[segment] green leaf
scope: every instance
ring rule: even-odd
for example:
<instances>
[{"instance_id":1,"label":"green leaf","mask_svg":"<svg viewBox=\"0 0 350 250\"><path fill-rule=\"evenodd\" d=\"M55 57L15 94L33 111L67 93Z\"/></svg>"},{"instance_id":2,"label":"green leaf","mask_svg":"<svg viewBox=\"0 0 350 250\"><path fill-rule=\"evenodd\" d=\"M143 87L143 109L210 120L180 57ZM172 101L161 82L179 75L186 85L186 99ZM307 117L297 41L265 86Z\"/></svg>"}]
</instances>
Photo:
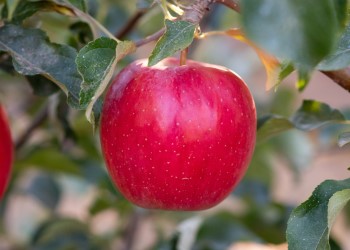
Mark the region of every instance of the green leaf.
<instances>
[{"instance_id":1,"label":"green leaf","mask_svg":"<svg viewBox=\"0 0 350 250\"><path fill-rule=\"evenodd\" d=\"M255 241L260 241L260 239L246 227L239 222L233 215L227 212L222 212L214 215L206 219L202 224L197 234L197 239L194 248L195 250L204 249L218 250L227 249L233 242L238 241L246 240Z\"/></svg>"},{"instance_id":2,"label":"green leaf","mask_svg":"<svg viewBox=\"0 0 350 250\"><path fill-rule=\"evenodd\" d=\"M46 35L43 31L36 29L28 29L11 24L7 24L0 28L0 50L8 52L12 56L14 66L17 72L24 75L37 75L39 74L47 78L59 86L68 96L68 101L71 106L77 108L84 108L79 103L79 95L82 79L77 70L75 60L77 53L75 49L69 46L51 43Z\"/></svg>"},{"instance_id":3,"label":"green leaf","mask_svg":"<svg viewBox=\"0 0 350 250\"><path fill-rule=\"evenodd\" d=\"M316 188L311 196L307 201L303 203L293 211L288 222L287 235L288 246L290 250L297 250L322 249L326 250L330 249L329 240L329 233L335 218L339 213L340 211L350 199L350 179L340 181L328 180L324 182Z\"/></svg>"},{"instance_id":4,"label":"green leaf","mask_svg":"<svg viewBox=\"0 0 350 250\"><path fill-rule=\"evenodd\" d=\"M294 126L292 122L291 122L287 119L281 116L275 115L267 115L260 118L259 117L258 124L258 130L257 137L258 137L257 141L263 141L283 132L288 130L294 128Z\"/></svg>"},{"instance_id":5,"label":"green leaf","mask_svg":"<svg viewBox=\"0 0 350 250\"><path fill-rule=\"evenodd\" d=\"M61 196L61 191L59 185L55 179L50 175L46 174L46 175L42 174L35 177L30 184L30 185L26 191L27 192L31 195L37 198L41 203L47 207L52 210L54 210L58 204L59 201Z\"/></svg>"},{"instance_id":6,"label":"green leaf","mask_svg":"<svg viewBox=\"0 0 350 250\"><path fill-rule=\"evenodd\" d=\"M111 76L113 72L115 65L115 53L117 42L114 40L107 38L103 37L91 42L84 47L80 50L76 59L76 62L79 73L82 75L84 81L81 86L80 97L80 104L87 106L91 102L93 97L96 99L94 96L96 91L100 84L107 76Z\"/></svg>"},{"instance_id":7,"label":"green leaf","mask_svg":"<svg viewBox=\"0 0 350 250\"><path fill-rule=\"evenodd\" d=\"M289 62L285 61L281 63L279 70L278 78L277 79L277 83L275 85L275 90L281 84L283 80L291 74L294 70L293 64Z\"/></svg>"},{"instance_id":8,"label":"green leaf","mask_svg":"<svg viewBox=\"0 0 350 250\"><path fill-rule=\"evenodd\" d=\"M81 175L81 170L77 164L70 159L65 155L57 150L51 149L42 148L38 148L30 152L29 156L22 160L18 160L16 163L17 169L23 169L29 167L27 166L32 166L46 171L50 171L58 173L64 173L76 175Z\"/></svg>"},{"instance_id":9,"label":"green leaf","mask_svg":"<svg viewBox=\"0 0 350 250\"><path fill-rule=\"evenodd\" d=\"M338 146L341 147L342 147L350 143L350 132L345 132L341 134L340 133L338 140Z\"/></svg>"},{"instance_id":10,"label":"green leaf","mask_svg":"<svg viewBox=\"0 0 350 250\"><path fill-rule=\"evenodd\" d=\"M103 246L97 243L93 238L91 234L88 230L88 226L80 221L72 219L62 218L58 219L52 219L44 222L38 229L34 234L32 240L30 249L37 250L61 250L65 249L84 250L90 250L107 249L107 246Z\"/></svg>"},{"instance_id":11,"label":"green leaf","mask_svg":"<svg viewBox=\"0 0 350 250\"><path fill-rule=\"evenodd\" d=\"M149 67L154 65L163 59L172 55L176 52L184 49L188 47L192 42L194 37L194 33L197 25L186 21L175 21L165 20L166 31L157 43L149 58Z\"/></svg>"},{"instance_id":12,"label":"green leaf","mask_svg":"<svg viewBox=\"0 0 350 250\"><path fill-rule=\"evenodd\" d=\"M51 11L58 12L58 13L70 16L74 16L75 15L73 10L66 6L57 4L51 1L38 1L34 2L28 1L21 1L16 7L12 15L12 19L10 21L13 23L19 23L39 11Z\"/></svg>"},{"instance_id":13,"label":"green leaf","mask_svg":"<svg viewBox=\"0 0 350 250\"><path fill-rule=\"evenodd\" d=\"M336 49L332 54L328 56L322 61L320 63L317 67L317 69L326 71L337 70L345 68L350 65L350 23L346 28L343 34L338 43L338 45Z\"/></svg>"},{"instance_id":14,"label":"green leaf","mask_svg":"<svg viewBox=\"0 0 350 250\"><path fill-rule=\"evenodd\" d=\"M258 119L258 130L257 137L258 142L260 142L270 138L276 135L291 129L296 128L303 131L309 131L330 123L342 123L346 120L344 116L338 109L333 109L327 104L312 100L304 100L301 107L289 118L277 115L272 115L272 114L263 116Z\"/></svg>"},{"instance_id":15,"label":"green leaf","mask_svg":"<svg viewBox=\"0 0 350 250\"><path fill-rule=\"evenodd\" d=\"M259 45L264 49L276 56L292 62L297 68L309 70L315 66L326 56L331 52L336 42L338 33L341 26L338 20L336 11L340 9L336 6L333 0L319 0L316 5L314 0L285 0L281 1L269 0L245 0L241 2L243 26L248 37Z\"/></svg>"},{"instance_id":16,"label":"green leaf","mask_svg":"<svg viewBox=\"0 0 350 250\"><path fill-rule=\"evenodd\" d=\"M315 129L320 127L328 123L343 122L345 119L344 115L337 109L333 109L327 104L312 100L304 100L301 108L299 108L295 114L290 119L297 129L307 131Z\"/></svg>"},{"instance_id":17,"label":"green leaf","mask_svg":"<svg viewBox=\"0 0 350 250\"><path fill-rule=\"evenodd\" d=\"M311 77L309 71L306 71L302 69L298 71L298 79L296 85L296 86L299 91L303 91L309 82Z\"/></svg>"},{"instance_id":18,"label":"green leaf","mask_svg":"<svg viewBox=\"0 0 350 250\"><path fill-rule=\"evenodd\" d=\"M80 98L80 104L83 106L87 106L86 116L89 121L94 124L94 117L91 112L95 103L104 91L113 75L115 67L118 61L135 50L135 46L133 42L126 41L118 43L112 39L103 37L91 42L79 51L76 61L78 69L84 80L83 84L81 85Z\"/></svg>"}]
</instances>

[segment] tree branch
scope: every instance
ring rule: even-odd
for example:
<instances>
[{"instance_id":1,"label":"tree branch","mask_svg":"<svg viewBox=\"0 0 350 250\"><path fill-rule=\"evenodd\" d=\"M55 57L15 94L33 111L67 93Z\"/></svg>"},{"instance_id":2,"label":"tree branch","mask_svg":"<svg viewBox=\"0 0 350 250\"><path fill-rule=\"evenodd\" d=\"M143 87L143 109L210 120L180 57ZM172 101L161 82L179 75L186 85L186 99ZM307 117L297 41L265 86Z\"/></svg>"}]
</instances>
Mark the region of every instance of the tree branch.
<instances>
[{"instance_id":1,"label":"tree branch","mask_svg":"<svg viewBox=\"0 0 350 250\"><path fill-rule=\"evenodd\" d=\"M139 47L153 41L157 40L164 34L165 30L164 26L163 28L159 30L153 34L141 40L135 42L136 47Z\"/></svg>"},{"instance_id":2,"label":"tree branch","mask_svg":"<svg viewBox=\"0 0 350 250\"><path fill-rule=\"evenodd\" d=\"M327 76L340 86L349 92L350 92L350 68L348 67L343 69L334 71L320 71Z\"/></svg>"},{"instance_id":3,"label":"tree branch","mask_svg":"<svg viewBox=\"0 0 350 250\"><path fill-rule=\"evenodd\" d=\"M119 39L121 39L127 35L135 26L138 22L144 15L147 11L147 9L141 9L137 11L128 21L120 30L119 32L115 34L115 38L116 37Z\"/></svg>"},{"instance_id":4,"label":"tree branch","mask_svg":"<svg viewBox=\"0 0 350 250\"><path fill-rule=\"evenodd\" d=\"M43 104L45 105L41 108L33 119L31 124L29 126L17 140L15 143L15 146L16 150L20 149L24 144L30 137L35 130L37 128L47 119L48 115L48 108L47 104Z\"/></svg>"}]
</instances>

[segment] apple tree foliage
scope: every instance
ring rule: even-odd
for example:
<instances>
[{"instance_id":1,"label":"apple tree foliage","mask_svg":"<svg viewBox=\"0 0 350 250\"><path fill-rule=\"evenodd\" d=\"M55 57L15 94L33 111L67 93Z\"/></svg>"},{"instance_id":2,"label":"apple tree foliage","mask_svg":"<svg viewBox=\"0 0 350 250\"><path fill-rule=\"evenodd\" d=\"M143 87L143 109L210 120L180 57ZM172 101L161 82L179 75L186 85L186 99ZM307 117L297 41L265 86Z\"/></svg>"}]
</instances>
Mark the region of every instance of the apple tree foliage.
<instances>
[{"instance_id":1,"label":"apple tree foliage","mask_svg":"<svg viewBox=\"0 0 350 250\"><path fill-rule=\"evenodd\" d=\"M141 0L137 1L55 0L0 0L1 17L0 24L0 61L1 77L7 81L14 78L29 82L33 95L25 111L33 118L34 130L36 122L46 134L42 143L25 143L28 136L17 142L16 161L9 190L1 203L2 219L7 213L12 197L24 193L36 198L49 212L48 218L35 228L29 238L17 245L26 249L60 249L71 246L77 249L108 249L115 238L124 239L127 247L133 235L133 220L152 213L133 207L115 190L104 170L98 146L91 127L95 129L98 125L105 90L116 71L135 59L141 46L156 41L149 56L149 65L153 65L165 58L193 46L210 36L223 35L242 42L253 48L262 62L268 76L266 87L276 89L272 103L258 104L258 142L249 172L233 195L243 200L249 208L241 215L223 212L204 217L198 217L194 214L173 214L172 222L183 220L170 238L160 233L154 249L224 249L234 242L244 240L277 244L287 241L289 249L334 249L337 244L330 236L330 231L335 219L350 199L350 178L341 181L327 180L318 186L309 199L294 209L273 200L270 194L273 175L267 155L282 154L289 161L296 173L302 164L296 155L301 152L294 139L306 140L303 132L290 136L289 132L319 130L331 127L337 131L330 132L339 136L339 145L344 146L350 141L350 137L344 124L348 123L346 115L324 103L314 100L305 100L294 113L291 109L296 93L304 89L315 71L335 75L334 80L349 91L349 81L342 74L350 64L349 46L350 32L348 16L349 5L346 0L280 0L206 1ZM119 228L109 235L95 235L90 229L91 221L80 221L61 216L58 206L65 191L60 175L79 178L97 189L98 195L89 208L89 219L108 209L116 210L121 216ZM295 92L283 90L283 80L294 71L298 73ZM24 186L17 186L29 165L40 172ZM224 13L232 24L223 30L216 19ZM202 5L204 13L192 15ZM131 22L132 12L137 12L138 17ZM136 25L141 17L146 17L142 25ZM269 214L274 214L273 219L268 219ZM160 213L159 218L168 218Z\"/></svg>"}]
</instances>

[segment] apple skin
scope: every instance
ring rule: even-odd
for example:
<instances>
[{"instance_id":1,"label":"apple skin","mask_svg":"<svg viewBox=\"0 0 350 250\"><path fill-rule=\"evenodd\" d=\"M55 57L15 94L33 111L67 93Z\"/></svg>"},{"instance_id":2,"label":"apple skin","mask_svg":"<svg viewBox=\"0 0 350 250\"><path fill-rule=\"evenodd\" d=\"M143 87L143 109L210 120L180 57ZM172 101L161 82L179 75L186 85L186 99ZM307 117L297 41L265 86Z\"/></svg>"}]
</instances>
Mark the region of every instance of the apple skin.
<instances>
[{"instance_id":1,"label":"apple skin","mask_svg":"<svg viewBox=\"0 0 350 250\"><path fill-rule=\"evenodd\" d=\"M180 66L177 59L169 58L149 68L146 60L135 61L120 72L113 81L105 97L100 124L100 137L103 155L110 175L119 190L128 200L141 207L154 209L173 210L199 210L211 208L227 197L243 176L251 159L256 139L256 113L254 101L249 90L241 78L231 71L222 67L188 60L186 65Z\"/></svg>"},{"instance_id":2,"label":"apple skin","mask_svg":"<svg viewBox=\"0 0 350 250\"><path fill-rule=\"evenodd\" d=\"M11 171L13 162L14 154L14 148L10 130L7 116L5 111L1 104L0 105L0 174L0 199L2 198L4 194L9 181Z\"/></svg>"}]
</instances>

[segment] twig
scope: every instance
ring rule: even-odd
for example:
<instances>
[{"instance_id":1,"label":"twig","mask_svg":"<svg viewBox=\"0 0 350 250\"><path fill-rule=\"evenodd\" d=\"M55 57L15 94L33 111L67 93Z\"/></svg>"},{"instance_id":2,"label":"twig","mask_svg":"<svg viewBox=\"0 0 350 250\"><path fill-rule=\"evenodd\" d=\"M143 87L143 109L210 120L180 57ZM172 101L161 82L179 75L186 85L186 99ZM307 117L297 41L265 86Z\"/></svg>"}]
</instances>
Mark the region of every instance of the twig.
<instances>
[{"instance_id":1,"label":"twig","mask_svg":"<svg viewBox=\"0 0 350 250\"><path fill-rule=\"evenodd\" d=\"M327 76L340 86L349 92L350 92L350 68L348 67L343 69L334 71L320 71Z\"/></svg>"},{"instance_id":2,"label":"twig","mask_svg":"<svg viewBox=\"0 0 350 250\"><path fill-rule=\"evenodd\" d=\"M138 10L128 21L120 30L115 36L119 39L121 39L127 35L135 26L138 22L144 15L147 11L147 9L140 9L142 10Z\"/></svg>"},{"instance_id":3,"label":"twig","mask_svg":"<svg viewBox=\"0 0 350 250\"><path fill-rule=\"evenodd\" d=\"M140 210L137 208L136 208L131 216L131 218L129 218L129 223L127 226L125 236L125 244L123 250L131 250L133 246L138 227L142 217L142 211L138 211Z\"/></svg>"},{"instance_id":4,"label":"twig","mask_svg":"<svg viewBox=\"0 0 350 250\"><path fill-rule=\"evenodd\" d=\"M164 34L165 30L164 26L163 28L159 30L153 34L141 40L135 42L135 44L138 48L139 47L153 41L157 40Z\"/></svg>"},{"instance_id":5,"label":"twig","mask_svg":"<svg viewBox=\"0 0 350 250\"><path fill-rule=\"evenodd\" d=\"M24 144L30 137L35 130L37 128L47 119L48 115L48 108L47 104L43 104L45 105L41 108L33 119L31 124L29 126L17 140L15 143L15 146L16 150L20 149Z\"/></svg>"},{"instance_id":6,"label":"twig","mask_svg":"<svg viewBox=\"0 0 350 250\"><path fill-rule=\"evenodd\" d=\"M238 0L213 0L213 2L225 5L227 7L239 13L240 12L240 8L238 2Z\"/></svg>"}]
</instances>

